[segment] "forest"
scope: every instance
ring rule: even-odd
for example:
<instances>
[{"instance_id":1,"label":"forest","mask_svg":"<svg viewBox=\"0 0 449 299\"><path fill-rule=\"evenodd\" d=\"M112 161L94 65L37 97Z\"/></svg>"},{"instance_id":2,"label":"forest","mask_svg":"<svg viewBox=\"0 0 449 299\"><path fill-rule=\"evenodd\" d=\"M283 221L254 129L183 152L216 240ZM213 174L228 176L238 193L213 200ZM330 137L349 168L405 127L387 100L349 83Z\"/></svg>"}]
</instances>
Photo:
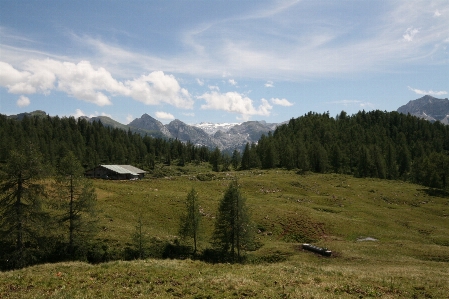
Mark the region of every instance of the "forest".
<instances>
[{"instance_id":1,"label":"forest","mask_svg":"<svg viewBox=\"0 0 449 299\"><path fill-rule=\"evenodd\" d=\"M362 111L350 117L344 111L334 118L327 113L309 113L280 126L272 133L262 136L257 143L247 144L242 153L236 150L231 153L170 139L155 138L105 126L100 122L90 123L83 119L34 116L16 120L0 114L0 238L0 253L1 269L20 268L37 263L70 260L83 260L98 262L114 259L130 259L143 257L141 223L133 237L137 248L126 247L119 253L106 257L104 242L93 239L98 231L98 212L96 206L96 192L91 180L83 177L84 171L100 164L131 164L146 170L150 178L168 177L164 169L172 165L179 169L186 167L209 171L197 176L198 180L212 180L215 172L221 172L276 169L293 170L297 173L332 173L364 178L408 181L426 186L443 194L447 194L449 171L449 127L438 122L432 123L415 117L394 112ZM230 184L220 205L214 235L214 248L202 251L202 259L210 261L241 261L240 250L258 247L249 236L245 237L250 222L238 186L235 182ZM195 241L195 255L198 213L196 194L193 189L186 200L191 203L182 221L185 225L180 231L181 235L191 236ZM167 243L164 250L170 256L185 255L190 249L181 244ZM229 234L230 223L237 229ZM238 220L229 215L238 215Z\"/></svg>"},{"instance_id":2,"label":"forest","mask_svg":"<svg viewBox=\"0 0 449 299\"><path fill-rule=\"evenodd\" d=\"M210 162L213 171L246 170L256 168L268 169L277 168L295 169L321 173L331 172L353 175L357 177L373 177L392 180L398 179L412 182L434 188L447 189L449 173L449 126L436 122L432 123L416 117L395 112L362 111L350 116L343 111L334 118L327 113L308 113L278 127L274 132L260 138L257 144L247 144L243 152L221 152L218 148L212 149L175 139L154 138L104 126L100 121L90 123L83 119L51 117L26 117L19 121L0 114L0 165L5 164L11 151L33 144L42 155L43 163L54 169L63 157L72 152L86 170L100 164L130 164L148 171L154 175L162 175L156 165L172 165L183 166L187 163L195 163Z\"/></svg>"}]
</instances>

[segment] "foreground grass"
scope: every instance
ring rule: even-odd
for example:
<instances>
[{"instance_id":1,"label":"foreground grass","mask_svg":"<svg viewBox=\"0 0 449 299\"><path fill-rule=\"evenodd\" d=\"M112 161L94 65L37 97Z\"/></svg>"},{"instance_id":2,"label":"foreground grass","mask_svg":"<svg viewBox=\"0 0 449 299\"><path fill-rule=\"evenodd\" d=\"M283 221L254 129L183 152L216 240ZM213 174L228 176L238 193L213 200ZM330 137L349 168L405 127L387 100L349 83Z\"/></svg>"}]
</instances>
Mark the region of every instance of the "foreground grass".
<instances>
[{"instance_id":1,"label":"foreground grass","mask_svg":"<svg viewBox=\"0 0 449 299\"><path fill-rule=\"evenodd\" d=\"M231 179L238 180L258 230L257 238L264 246L250 254L246 265L212 264L189 260L165 260L151 259L130 262L118 261L95 265L80 263L47 264L9 272L0 272L0 298L109 298L113 296L120 298L174 298L354 298L369 297L396 298L449 298L449 199L446 194L437 194L420 186L401 182L370 179L359 179L344 175L320 174L299 175L292 171L275 170L216 174L215 181L198 181L193 170L180 175L131 182L95 181L98 194L101 216L99 239L106 240L110 250L120 250L129 243L139 215L143 216L146 235L161 240L173 240L177 234L179 215L183 212L185 196L192 187L198 191L203 215L201 249L207 248L218 203ZM300 242L310 242L331 249L334 257L325 258L300 250ZM358 241L368 237L378 241ZM277 260L283 261L269 264L263 262Z\"/></svg>"},{"instance_id":2,"label":"foreground grass","mask_svg":"<svg viewBox=\"0 0 449 299\"><path fill-rule=\"evenodd\" d=\"M447 298L449 292L447 267L436 263L411 261L392 265L354 262L350 263L316 257L306 262L300 261L300 257L309 253L301 253L292 261L275 264L255 265L206 264L198 261L184 260L147 260L131 262L112 262L94 266L83 263L64 263L43 265L0 274L0 298L140 298L243 298L247 297L258 298L354 298L371 297L394 298Z\"/></svg>"}]
</instances>

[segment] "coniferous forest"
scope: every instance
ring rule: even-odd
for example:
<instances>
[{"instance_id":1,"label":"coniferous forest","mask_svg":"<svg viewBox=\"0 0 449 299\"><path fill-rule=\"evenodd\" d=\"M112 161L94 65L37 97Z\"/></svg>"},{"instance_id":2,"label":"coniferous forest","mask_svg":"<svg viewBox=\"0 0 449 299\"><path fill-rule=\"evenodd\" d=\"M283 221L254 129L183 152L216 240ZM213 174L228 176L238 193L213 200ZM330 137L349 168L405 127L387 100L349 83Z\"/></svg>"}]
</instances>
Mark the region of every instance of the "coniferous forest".
<instances>
[{"instance_id":1,"label":"coniferous forest","mask_svg":"<svg viewBox=\"0 0 449 299\"><path fill-rule=\"evenodd\" d=\"M327 114L309 113L280 126L272 133L262 136L257 144L247 144L242 152L235 150L231 153L170 139L155 138L105 126L100 122L89 122L84 119L39 116L25 117L19 120L0 115L0 185L1 189L0 206L0 258L3 269L18 268L33 264L50 261L86 259L90 261L103 261L96 254L101 251L101 244L92 243L96 228L95 192L90 180L82 178L84 171L100 164L130 164L148 171L148 176L160 176L161 165L174 165L181 168L186 165L208 165L214 172L282 168L299 172L334 173L364 177L409 181L446 192L448 188L449 166L449 126L436 122L432 123L416 117L395 112L362 111L352 116L342 112L334 118ZM50 210L41 202L42 198L52 198Z\"/></svg>"},{"instance_id":2,"label":"coniferous forest","mask_svg":"<svg viewBox=\"0 0 449 299\"><path fill-rule=\"evenodd\" d=\"M297 169L303 171L340 173L353 175L359 177L374 177L384 179L400 179L435 188L446 189L449 172L449 126L436 122L432 123L416 117L395 112L363 111L351 116L342 111L338 116L332 117L327 113L309 113L280 126L272 133L262 136L257 144L247 144L242 153L235 151L231 153L170 139L155 138L119 129L103 126L101 122L89 122L83 119L51 117L25 117L21 120L12 119L0 114L0 163L4 164L8 159L10 152L33 144L42 156L43 162L51 168L56 168L60 160L72 152L86 170L100 164L131 164L151 172L157 163L172 164L182 166L186 163L210 162L214 171L243 170L258 168L268 169L275 168Z\"/></svg>"}]
</instances>

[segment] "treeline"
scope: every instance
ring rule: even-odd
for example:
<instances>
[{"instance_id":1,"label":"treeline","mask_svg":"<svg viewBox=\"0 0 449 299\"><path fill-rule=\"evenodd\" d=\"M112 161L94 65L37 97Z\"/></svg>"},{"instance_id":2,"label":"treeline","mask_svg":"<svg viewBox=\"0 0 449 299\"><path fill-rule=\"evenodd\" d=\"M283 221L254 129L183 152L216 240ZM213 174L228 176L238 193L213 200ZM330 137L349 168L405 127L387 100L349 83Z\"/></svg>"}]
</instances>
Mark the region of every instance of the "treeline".
<instances>
[{"instance_id":1,"label":"treeline","mask_svg":"<svg viewBox=\"0 0 449 299\"><path fill-rule=\"evenodd\" d=\"M100 122L95 121L91 123L84 119L49 117L51 116L41 117L37 116L31 117L26 116L20 121L11 119L4 115L0 115L0 162L6 163L10 150L18 150L30 143L37 146L43 158L44 162L51 166L56 167L61 159L65 157L68 152L73 152L76 158L80 161L85 170L101 164L131 164L144 169L153 168L155 164L160 162L168 164L176 160L180 166L192 161L208 161L210 152L208 148L196 146L188 142L184 143L174 139L169 140L144 136L117 128L106 127Z\"/></svg>"},{"instance_id":2,"label":"treeline","mask_svg":"<svg viewBox=\"0 0 449 299\"><path fill-rule=\"evenodd\" d=\"M274 132L262 136L257 144L247 144L242 153L236 150L232 153L222 152L217 148L213 149L174 139L155 138L105 126L100 122L89 122L84 119L49 117L26 117L19 121L0 115L0 162L6 163L10 150L21 148L31 143L37 146L45 162L54 168L69 152L73 152L84 168L88 169L100 164L131 164L146 170L154 170L156 164L174 165L183 166L187 163L210 162L213 171L222 171L258 168L268 169L275 168L297 169L301 171L344 173L360 177L375 177L383 179L398 179L410 181L430 187L447 189L449 173L449 126L436 122L432 123L416 117L395 112L374 111L370 112L363 111L350 116L343 111L334 118L327 113L310 113L289 121L289 123L278 127Z\"/></svg>"},{"instance_id":3,"label":"treeline","mask_svg":"<svg viewBox=\"0 0 449 299\"><path fill-rule=\"evenodd\" d=\"M277 128L274 133L267 136L262 136L257 145L247 145L242 156L241 169L248 169L261 167L267 169L280 167L290 169L299 169L303 171L322 172L329 172L349 174L359 177L374 177L384 179L400 179L410 181L430 187L446 189L449 175L449 126L437 122L433 123L413 116L392 112L373 111L369 112L362 111L350 117L343 111L335 118L330 117L328 113L321 114L309 113Z\"/></svg>"}]
</instances>

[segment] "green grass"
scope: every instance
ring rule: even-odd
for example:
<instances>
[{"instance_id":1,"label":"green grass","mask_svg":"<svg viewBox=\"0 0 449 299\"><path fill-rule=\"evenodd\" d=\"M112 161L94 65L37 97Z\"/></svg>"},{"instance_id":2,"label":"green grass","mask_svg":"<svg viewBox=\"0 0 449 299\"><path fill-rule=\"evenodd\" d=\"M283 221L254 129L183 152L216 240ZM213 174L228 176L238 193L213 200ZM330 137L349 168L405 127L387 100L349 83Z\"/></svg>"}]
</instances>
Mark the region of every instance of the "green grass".
<instances>
[{"instance_id":1,"label":"green grass","mask_svg":"<svg viewBox=\"0 0 449 299\"><path fill-rule=\"evenodd\" d=\"M162 240L173 240L177 235L179 216L183 212L185 198L192 187L197 190L203 214L200 250L208 247L218 203L231 180L237 178L251 211L252 219L260 230L256 237L263 245L259 250L248 253L248 264L208 264L200 261L147 259L142 261L118 261L95 265L78 262L40 265L16 271L0 272L0 298L109 298L113 296L120 298L247 298L449 298L449 198L443 194L436 196L421 186L395 181L372 179L358 179L350 176L330 174L315 174L299 175L292 171L277 170L218 173L213 181L197 181L197 168L184 168L182 172L176 167L171 167L170 177L137 181L95 181L101 212L99 239L106 239L111 249L120 250L130 242L139 216L142 215L146 235ZM301 242L309 242L333 250L333 257L326 258L300 250ZM371 236L379 241L356 241Z\"/></svg>"}]
</instances>

